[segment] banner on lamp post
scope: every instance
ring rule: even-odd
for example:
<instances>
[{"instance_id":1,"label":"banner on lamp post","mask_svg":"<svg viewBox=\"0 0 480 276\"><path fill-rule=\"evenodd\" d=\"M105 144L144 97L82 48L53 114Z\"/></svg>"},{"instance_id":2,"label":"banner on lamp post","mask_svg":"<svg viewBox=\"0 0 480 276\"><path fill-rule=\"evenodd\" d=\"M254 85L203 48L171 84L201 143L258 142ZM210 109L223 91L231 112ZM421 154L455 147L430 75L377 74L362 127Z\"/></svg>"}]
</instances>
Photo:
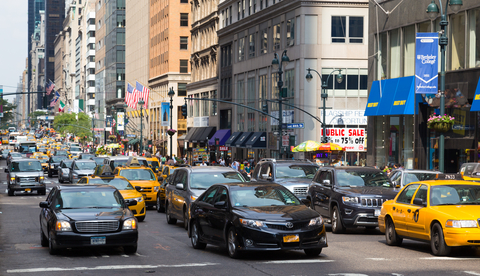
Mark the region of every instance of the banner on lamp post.
<instances>
[{"instance_id":1,"label":"banner on lamp post","mask_svg":"<svg viewBox=\"0 0 480 276\"><path fill-rule=\"evenodd\" d=\"M124 129L124 112L118 112L117 115L117 122L116 120L117 126L117 131L123 131Z\"/></svg>"},{"instance_id":2,"label":"banner on lamp post","mask_svg":"<svg viewBox=\"0 0 480 276\"><path fill-rule=\"evenodd\" d=\"M439 43L438 33L416 33L416 47L415 70L415 94L438 94L438 47Z\"/></svg>"},{"instance_id":3,"label":"banner on lamp post","mask_svg":"<svg viewBox=\"0 0 480 276\"><path fill-rule=\"evenodd\" d=\"M107 118L106 119L105 123L106 123L105 127L105 131L112 131L113 117L109 115L105 117Z\"/></svg>"},{"instance_id":4,"label":"banner on lamp post","mask_svg":"<svg viewBox=\"0 0 480 276\"><path fill-rule=\"evenodd\" d=\"M170 112L170 103L168 102L162 102L161 105L161 126L169 126Z\"/></svg>"}]
</instances>

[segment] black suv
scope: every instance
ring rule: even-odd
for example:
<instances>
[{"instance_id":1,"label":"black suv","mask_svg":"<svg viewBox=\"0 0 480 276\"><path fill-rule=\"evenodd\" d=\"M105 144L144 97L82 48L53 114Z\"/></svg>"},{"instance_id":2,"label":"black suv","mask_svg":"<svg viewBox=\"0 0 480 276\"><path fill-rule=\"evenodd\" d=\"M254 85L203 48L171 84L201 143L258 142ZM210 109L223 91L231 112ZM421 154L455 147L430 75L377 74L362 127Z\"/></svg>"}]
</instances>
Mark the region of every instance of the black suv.
<instances>
[{"instance_id":1,"label":"black suv","mask_svg":"<svg viewBox=\"0 0 480 276\"><path fill-rule=\"evenodd\" d=\"M363 167L321 167L315 175L309 187L307 198L310 202L311 208L320 213L327 223L331 223L332 227L332 233L340 233L344 232L345 228L353 228L361 226L368 228L374 228L378 226L378 218L383 202L394 198L398 191L394 187L392 183L385 173L378 169Z\"/></svg>"},{"instance_id":2,"label":"black suv","mask_svg":"<svg viewBox=\"0 0 480 276\"><path fill-rule=\"evenodd\" d=\"M251 181L265 181L274 182L282 185L288 189L300 199L305 199L307 196L307 190L315 174L319 167L315 164L309 161L297 160L279 160L268 158L259 161L251 175Z\"/></svg>"}]
</instances>

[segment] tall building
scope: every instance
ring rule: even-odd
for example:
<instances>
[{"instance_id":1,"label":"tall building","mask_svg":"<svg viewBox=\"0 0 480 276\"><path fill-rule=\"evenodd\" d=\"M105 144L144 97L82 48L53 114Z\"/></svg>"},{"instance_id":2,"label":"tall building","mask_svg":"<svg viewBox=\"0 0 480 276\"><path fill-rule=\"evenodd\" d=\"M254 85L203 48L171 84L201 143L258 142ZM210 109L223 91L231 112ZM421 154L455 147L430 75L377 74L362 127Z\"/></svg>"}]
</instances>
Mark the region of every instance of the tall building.
<instances>
[{"instance_id":1,"label":"tall building","mask_svg":"<svg viewBox=\"0 0 480 276\"><path fill-rule=\"evenodd\" d=\"M31 49L29 55L29 70L31 70L31 74L29 77L29 84L33 92L34 91L42 91L45 83L44 73L45 67L45 50L44 46L45 36L45 31L44 27L45 23L45 14L43 10L40 10L40 16L41 18L39 24L36 26L31 38ZM29 114L37 109L37 105L31 103L37 103L37 99L43 97L43 94L34 93L30 93L32 94L22 96L27 100L26 108L23 110L26 112L28 108L28 102L31 102L28 112Z\"/></svg>"},{"instance_id":2,"label":"tall building","mask_svg":"<svg viewBox=\"0 0 480 276\"><path fill-rule=\"evenodd\" d=\"M32 59L30 55L32 50L32 36L37 28L41 22L41 18L40 11L44 11L45 7L45 0L28 0L28 33L27 31L28 39L28 66L27 70L28 82L28 90L26 90L30 92L35 91L41 91L35 86L31 86L32 76ZM28 101L27 106L31 105L37 107L37 102L30 102L30 97L26 100ZM43 40L41 43L43 44Z\"/></svg>"},{"instance_id":3,"label":"tall building","mask_svg":"<svg viewBox=\"0 0 480 276\"><path fill-rule=\"evenodd\" d=\"M84 74L83 74L85 97L85 113L93 117L95 113L95 95L96 97L95 88L95 38L96 34L95 15L95 10L96 0L87 0L83 7L84 11L81 16L82 24L81 28L82 32L82 43L85 47L82 53L82 61L81 66Z\"/></svg>"}]
</instances>

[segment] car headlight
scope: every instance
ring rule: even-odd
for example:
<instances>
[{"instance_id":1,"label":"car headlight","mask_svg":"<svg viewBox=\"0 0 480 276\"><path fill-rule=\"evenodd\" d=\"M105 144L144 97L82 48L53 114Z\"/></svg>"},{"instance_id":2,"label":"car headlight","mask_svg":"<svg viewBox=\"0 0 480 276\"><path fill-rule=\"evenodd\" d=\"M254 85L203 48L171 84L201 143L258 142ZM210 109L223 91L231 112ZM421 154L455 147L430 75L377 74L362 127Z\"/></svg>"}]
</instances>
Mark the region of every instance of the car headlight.
<instances>
[{"instance_id":1,"label":"car headlight","mask_svg":"<svg viewBox=\"0 0 480 276\"><path fill-rule=\"evenodd\" d=\"M73 174L72 177L72 178L77 179L78 179L78 175Z\"/></svg>"},{"instance_id":2,"label":"car headlight","mask_svg":"<svg viewBox=\"0 0 480 276\"><path fill-rule=\"evenodd\" d=\"M357 197L353 197L343 196L342 199L343 203L358 204L359 202L359 198Z\"/></svg>"},{"instance_id":3,"label":"car headlight","mask_svg":"<svg viewBox=\"0 0 480 276\"><path fill-rule=\"evenodd\" d=\"M141 197L135 198L132 199L135 200L138 202L143 202L144 199L142 195Z\"/></svg>"},{"instance_id":4,"label":"car headlight","mask_svg":"<svg viewBox=\"0 0 480 276\"><path fill-rule=\"evenodd\" d=\"M447 220L445 226L445 227L454 228L476 228L478 227L477 222L478 221L472 220Z\"/></svg>"},{"instance_id":5,"label":"car headlight","mask_svg":"<svg viewBox=\"0 0 480 276\"><path fill-rule=\"evenodd\" d=\"M70 223L66 221L60 220L56 222L56 231L72 231Z\"/></svg>"},{"instance_id":6,"label":"car headlight","mask_svg":"<svg viewBox=\"0 0 480 276\"><path fill-rule=\"evenodd\" d=\"M154 192L158 192L160 188L160 186L154 186Z\"/></svg>"},{"instance_id":7,"label":"car headlight","mask_svg":"<svg viewBox=\"0 0 480 276\"><path fill-rule=\"evenodd\" d=\"M40 176L39 178L39 182L42 183L44 182L44 176Z\"/></svg>"},{"instance_id":8,"label":"car headlight","mask_svg":"<svg viewBox=\"0 0 480 276\"><path fill-rule=\"evenodd\" d=\"M10 181L13 182L15 182L15 177L11 177Z\"/></svg>"},{"instance_id":9,"label":"car headlight","mask_svg":"<svg viewBox=\"0 0 480 276\"><path fill-rule=\"evenodd\" d=\"M132 218L125 220L123 224L123 229L126 230L132 230L137 229L137 223L136 219Z\"/></svg>"},{"instance_id":10,"label":"car headlight","mask_svg":"<svg viewBox=\"0 0 480 276\"><path fill-rule=\"evenodd\" d=\"M323 219L320 215L319 217L317 217L313 219L311 219L308 226L318 226L323 224Z\"/></svg>"},{"instance_id":11,"label":"car headlight","mask_svg":"<svg viewBox=\"0 0 480 276\"><path fill-rule=\"evenodd\" d=\"M240 219L240 223L245 226L255 228L259 228L266 227L265 223L262 221L254 220L244 219Z\"/></svg>"},{"instance_id":12,"label":"car headlight","mask_svg":"<svg viewBox=\"0 0 480 276\"><path fill-rule=\"evenodd\" d=\"M55 166L53 164L49 166L51 167L49 168L54 169Z\"/></svg>"}]
</instances>

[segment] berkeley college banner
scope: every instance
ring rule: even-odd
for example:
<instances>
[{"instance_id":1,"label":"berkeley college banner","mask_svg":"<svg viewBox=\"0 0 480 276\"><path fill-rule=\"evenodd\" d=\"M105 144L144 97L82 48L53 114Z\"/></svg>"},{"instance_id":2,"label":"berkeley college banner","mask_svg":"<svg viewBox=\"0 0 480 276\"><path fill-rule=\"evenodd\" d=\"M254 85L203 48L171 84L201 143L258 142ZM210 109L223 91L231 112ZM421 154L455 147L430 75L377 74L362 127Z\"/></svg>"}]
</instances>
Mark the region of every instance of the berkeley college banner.
<instances>
[{"instance_id":1,"label":"berkeley college banner","mask_svg":"<svg viewBox=\"0 0 480 276\"><path fill-rule=\"evenodd\" d=\"M416 33L416 47L415 70L415 94L434 94L438 93L438 33Z\"/></svg>"}]
</instances>

